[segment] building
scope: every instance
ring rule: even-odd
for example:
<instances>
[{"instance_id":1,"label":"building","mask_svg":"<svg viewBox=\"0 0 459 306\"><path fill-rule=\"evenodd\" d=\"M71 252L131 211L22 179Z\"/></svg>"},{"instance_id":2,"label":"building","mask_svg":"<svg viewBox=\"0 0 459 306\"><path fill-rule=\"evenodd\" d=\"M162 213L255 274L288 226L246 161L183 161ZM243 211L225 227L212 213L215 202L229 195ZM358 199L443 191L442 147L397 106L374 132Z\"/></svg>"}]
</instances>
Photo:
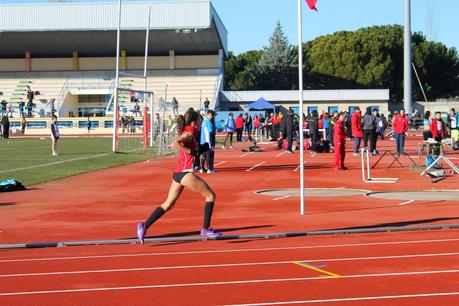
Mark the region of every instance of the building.
<instances>
[{"instance_id":1,"label":"building","mask_svg":"<svg viewBox=\"0 0 459 306\"><path fill-rule=\"evenodd\" d=\"M59 117L76 118L89 116L95 118L101 128L110 128L110 108L113 100L116 53L117 3L86 2L82 3L50 3L0 4L0 100L5 100L15 107L15 117L19 117L18 106L20 102L27 102L27 85L36 93L30 126L34 126L33 121L47 121L54 108ZM146 34L149 7L151 11L147 67L147 90L155 92L155 98L170 101L174 96L179 101L180 112L190 107L199 108L207 97L215 107L221 85L223 65L227 52L227 31L220 18L209 0L177 1L125 1L122 5L120 50L121 87L131 89L144 90L144 79L137 77L143 75ZM79 127L78 119L69 119L68 126ZM121 102L131 109L129 97L121 97ZM35 126L44 126L41 122Z\"/></svg>"},{"instance_id":2,"label":"building","mask_svg":"<svg viewBox=\"0 0 459 306\"><path fill-rule=\"evenodd\" d=\"M388 89L360 89L352 90L345 89L341 90L305 90L303 94L304 104L304 110L309 113L316 109L319 113L326 112L332 113L336 111L348 111L352 113L354 108L358 106L363 110L369 107L378 109L380 113L387 113L390 97ZM298 102L298 91L292 90L278 90L274 91L224 91L220 92L220 109L226 111L240 111L243 106L257 100L261 97L270 102L280 107L280 111L292 108L297 114L299 109Z\"/></svg>"}]
</instances>

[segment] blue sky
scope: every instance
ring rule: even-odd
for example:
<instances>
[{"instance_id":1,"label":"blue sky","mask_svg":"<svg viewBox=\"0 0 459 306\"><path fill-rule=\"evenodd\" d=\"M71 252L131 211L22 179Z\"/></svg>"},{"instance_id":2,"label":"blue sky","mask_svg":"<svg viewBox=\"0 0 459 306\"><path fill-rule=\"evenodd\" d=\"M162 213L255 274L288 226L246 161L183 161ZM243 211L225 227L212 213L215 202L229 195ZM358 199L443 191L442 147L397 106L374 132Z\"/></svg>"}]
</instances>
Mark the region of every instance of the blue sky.
<instances>
[{"instance_id":1,"label":"blue sky","mask_svg":"<svg viewBox=\"0 0 459 306\"><path fill-rule=\"evenodd\" d=\"M259 49L266 45L277 20L281 22L291 44L297 44L297 0L212 0L213 4L228 30L229 34L229 49L237 54L248 50ZM303 13L303 41L310 40L318 36L341 30L353 30L363 27L374 25L397 24L404 24L404 0L318 0L318 13L309 10L305 3ZM429 27L433 40L440 41L450 47L459 48L459 19L457 15L459 11L459 0L412 0L412 30L427 33ZM428 19L434 20L429 24ZM426 25L433 24L431 28Z\"/></svg>"},{"instance_id":2,"label":"blue sky","mask_svg":"<svg viewBox=\"0 0 459 306\"><path fill-rule=\"evenodd\" d=\"M229 32L229 49L237 54L246 51L265 47L278 19L281 22L291 44L297 44L297 0L211 0ZM403 24L404 0L318 0L318 13L309 10L304 2L303 15L303 41L310 40L318 36L341 30L353 30L363 27L374 25ZM433 40L440 41L450 47L459 48L459 19L457 15L459 11L459 0L412 0L412 30L432 33ZM48 2L45 0L0 0L1 3ZM117 0L77 0L74 2L112 2ZM431 28L427 26L429 19L433 20Z\"/></svg>"}]
</instances>

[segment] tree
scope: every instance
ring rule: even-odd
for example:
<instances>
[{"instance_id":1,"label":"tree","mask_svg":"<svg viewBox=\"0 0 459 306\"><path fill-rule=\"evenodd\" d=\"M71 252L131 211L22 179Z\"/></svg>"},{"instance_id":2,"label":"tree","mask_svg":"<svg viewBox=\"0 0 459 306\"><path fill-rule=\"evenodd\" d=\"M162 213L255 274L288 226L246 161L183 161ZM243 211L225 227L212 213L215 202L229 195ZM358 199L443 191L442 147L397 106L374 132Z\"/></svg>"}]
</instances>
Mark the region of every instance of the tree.
<instances>
[{"instance_id":1,"label":"tree","mask_svg":"<svg viewBox=\"0 0 459 306\"><path fill-rule=\"evenodd\" d=\"M260 73L261 83L264 87L274 89L285 89L292 86L292 67L294 59L292 48L286 36L283 31L282 26L279 21L278 21L272 35L269 40L269 46L265 47L262 55L259 61L258 67Z\"/></svg>"},{"instance_id":2,"label":"tree","mask_svg":"<svg viewBox=\"0 0 459 306\"><path fill-rule=\"evenodd\" d=\"M304 87L310 89L363 88L389 88L392 96L399 101L403 96L403 27L399 25L365 27L354 31L340 31L333 34L322 36L304 44ZM275 89L298 89L297 82L297 48L290 46L282 30L280 23L278 23L269 42L269 46L262 51L251 51L235 56L231 53L225 65L225 76L228 87L234 90ZM456 48L447 48L443 43L427 41L426 37L421 33L415 32L412 39L413 59L429 99L446 98L459 95L459 57ZM412 83L414 99L419 100L424 100L416 79Z\"/></svg>"},{"instance_id":3,"label":"tree","mask_svg":"<svg viewBox=\"0 0 459 306\"><path fill-rule=\"evenodd\" d=\"M225 63L225 79L226 87L231 90L237 90L258 89L262 87L259 84L259 80L258 63L262 55L262 51L249 51L236 56L231 52L229 53L227 61Z\"/></svg>"}]
</instances>

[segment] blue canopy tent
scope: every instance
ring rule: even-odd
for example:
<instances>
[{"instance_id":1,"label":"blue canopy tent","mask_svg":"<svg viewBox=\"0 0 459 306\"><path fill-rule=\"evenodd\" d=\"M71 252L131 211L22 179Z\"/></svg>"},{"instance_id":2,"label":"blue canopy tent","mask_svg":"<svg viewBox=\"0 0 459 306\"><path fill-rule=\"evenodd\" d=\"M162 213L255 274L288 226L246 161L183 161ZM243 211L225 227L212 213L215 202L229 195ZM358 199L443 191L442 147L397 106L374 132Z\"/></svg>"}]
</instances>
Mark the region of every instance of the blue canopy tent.
<instances>
[{"instance_id":1,"label":"blue canopy tent","mask_svg":"<svg viewBox=\"0 0 459 306\"><path fill-rule=\"evenodd\" d=\"M275 111L276 110L276 106L271 103L267 101L262 97L256 101L252 103L245 106L247 109L252 110L250 109L259 110L271 110Z\"/></svg>"}]
</instances>

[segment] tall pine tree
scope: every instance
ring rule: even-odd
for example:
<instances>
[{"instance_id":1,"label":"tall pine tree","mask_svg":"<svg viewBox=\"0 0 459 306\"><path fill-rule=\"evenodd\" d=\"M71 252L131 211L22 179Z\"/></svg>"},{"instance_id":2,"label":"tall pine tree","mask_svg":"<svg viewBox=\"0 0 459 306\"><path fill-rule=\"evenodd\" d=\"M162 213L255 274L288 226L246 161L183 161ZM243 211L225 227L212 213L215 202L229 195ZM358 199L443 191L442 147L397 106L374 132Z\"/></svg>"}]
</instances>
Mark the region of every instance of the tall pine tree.
<instances>
[{"instance_id":1,"label":"tall pine tree","mask_svg":"<svg viewBox=\"0 0 459 306\"><path fill-rule=\"evenodd\" d=\"M263 53L260 59L258 67L260 74L260 85L267 89L288 89L295 86L293 80L294 76L293 69L294 55L293 57L292 47L289 43L288 39L283 31L281 23L278 20L274 31L269 40L269 46L264 48Z\"/></svg>"}]
</instances>

